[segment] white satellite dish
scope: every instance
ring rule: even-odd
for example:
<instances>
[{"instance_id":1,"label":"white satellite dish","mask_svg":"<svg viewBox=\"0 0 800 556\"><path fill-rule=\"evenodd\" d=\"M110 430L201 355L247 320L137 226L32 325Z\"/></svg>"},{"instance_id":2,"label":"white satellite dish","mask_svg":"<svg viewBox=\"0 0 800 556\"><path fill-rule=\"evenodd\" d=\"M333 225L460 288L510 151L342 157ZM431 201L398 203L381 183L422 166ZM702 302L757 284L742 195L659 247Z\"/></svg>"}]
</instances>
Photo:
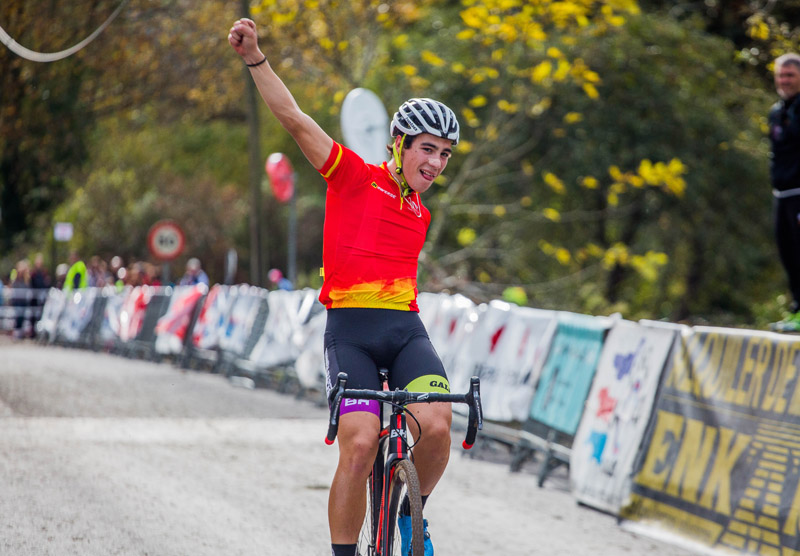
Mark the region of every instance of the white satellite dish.
<instances>
[{"instance_id":1,"label":"white satellite dish","mask_svg":"<svg viewBox=\"0 0 800 556\"><path fill-rule=\"evenodd\" d=\"M346 146L354 151L367 162L373 164L379 164L385 161L387 157L386 146L389 142L389 116L382 102L376 94L366 88L357 88L350 91L344 99L341 112L341 128Z\"/></svg>"}]
</instances>

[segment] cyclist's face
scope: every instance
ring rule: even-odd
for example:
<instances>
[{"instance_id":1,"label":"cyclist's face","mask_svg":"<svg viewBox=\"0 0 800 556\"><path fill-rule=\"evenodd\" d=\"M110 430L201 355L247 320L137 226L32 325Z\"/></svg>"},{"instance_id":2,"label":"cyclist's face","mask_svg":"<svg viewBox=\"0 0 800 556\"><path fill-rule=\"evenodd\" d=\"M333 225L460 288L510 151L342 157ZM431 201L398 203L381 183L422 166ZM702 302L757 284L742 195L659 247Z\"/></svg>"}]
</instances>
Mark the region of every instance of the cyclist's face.
<instances>
[{"instance_id":1,"label":"cyclist's face","mask_svg":"<svg viewBox=\"0 0 800 556\"><path fill-rule=\"evenodd\" d=\"M779 96L783 99L788 99L800 93L800 67L794 64L789 63L785 63L775 70L775 83Z\"/></svg>"},{"instance_id":2,"label":"cyclist's face","mask_svg":"<svg viewBox=\"0 0 800 556\"><path fill-rule=\"evenodd\" d=\"M444 170L452 153L452 141L424 133L414 138L411 146L402 150L402 162L403 174L409 186L418 193L422 193L429 189L435 180Z\"/></svg>"}]
</instances>

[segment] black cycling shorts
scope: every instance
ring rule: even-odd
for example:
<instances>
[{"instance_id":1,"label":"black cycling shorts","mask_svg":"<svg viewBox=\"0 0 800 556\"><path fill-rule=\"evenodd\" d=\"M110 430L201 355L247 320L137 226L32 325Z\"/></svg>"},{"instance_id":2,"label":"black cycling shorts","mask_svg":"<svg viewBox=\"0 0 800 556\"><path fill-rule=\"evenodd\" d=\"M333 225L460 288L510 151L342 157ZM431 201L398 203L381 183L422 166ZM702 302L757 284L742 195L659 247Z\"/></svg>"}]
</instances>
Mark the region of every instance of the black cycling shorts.
<instances>
[{"instance_id":1,"label":"black cycling shorts","mask_svg":"<svg viewBox=\"0 0 800 556\"><path fill-rule=\"evenodd\" d=\"M347 388L380 390L379 369L388 369L388 385L391 390L397 388L420 392L436 392L449 393L449 383L442 363L431 342L418 313L390 309L339 308L328 310L324 344L328 393L331 389L340 371L348 374ZM362 400L344 400L340 412L366 411L378 414L378 402Z\"/></svg>"}]
</instances>

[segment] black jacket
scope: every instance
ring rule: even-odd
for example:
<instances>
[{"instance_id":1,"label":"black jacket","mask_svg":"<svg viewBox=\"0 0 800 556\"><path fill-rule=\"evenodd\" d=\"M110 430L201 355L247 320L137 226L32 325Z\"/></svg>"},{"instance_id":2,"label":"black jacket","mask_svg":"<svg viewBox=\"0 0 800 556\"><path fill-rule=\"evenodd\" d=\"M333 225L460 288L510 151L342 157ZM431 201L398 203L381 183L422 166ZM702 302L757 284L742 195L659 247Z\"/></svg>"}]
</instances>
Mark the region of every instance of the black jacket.
<instances>
[{"instance_id":1,"label":"black jacket","mask_svg":"<svg viewBox=\"0 0 800 556\"><path fill-rule=\"evenodd\" d=\"M800 188L800 95L796 95L790 99L777 101L769 111L769 129L771 145L770 166L770 174L772 187L779 191Z\"/></svg>"}]
</instances>

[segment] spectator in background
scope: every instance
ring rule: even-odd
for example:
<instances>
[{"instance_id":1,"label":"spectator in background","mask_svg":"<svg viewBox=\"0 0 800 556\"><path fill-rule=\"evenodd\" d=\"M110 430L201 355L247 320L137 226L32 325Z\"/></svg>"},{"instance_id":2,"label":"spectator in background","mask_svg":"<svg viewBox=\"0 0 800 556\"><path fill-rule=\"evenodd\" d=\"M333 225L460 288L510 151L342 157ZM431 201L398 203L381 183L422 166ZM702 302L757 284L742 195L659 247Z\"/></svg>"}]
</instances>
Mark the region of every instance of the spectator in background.
<instances>
[{"instance_id":1,"label":"spectator in background","mask_svg":"<svg viewBox=\"0 0 800 556\"><path fill-rule=\"evenodd\" d=\"M101 288L114 283L108 270L107 263L100 257L96 255L91 257L88 269L88 283L89 287L97 287Z\"/></svg>"},{"instance_id":2,"label":"spectator in background","mask_svg":"<svg viewBox=\"0 0 800 556\"><path fill-rule=\"evenodd\" d=\"M291 291L293 288L291 281L284 277L283 273L277 268L272 268L274 269L269 270L267 277L272 286L277 289Z\"/></svg>"},{"instance_id":3,"label":"spectator in background","mask_svg":"<svg viewBox=\"0 0 800 556\"><path fill-rule=\"evenodd\" d=\"M201 283L209 286L209 278L202 268L199 259L193 257L188 260L186 264L186 271L179 283L181 285L195 285Z\"/></svg>"},{"instance_id":4,"label":"spectator in background","mask_svg":"<svg viewBox=\"0 0 800 556\"><path fill-rule=\"evenodd\" d=\"M776 58L774 70L775 86L780 99L771 107L768 118L771 148L770 159L770 177L774 198L774 231L780 258L787 275L790 289L793 298L790 307L790 315L782 321L772 325L773 329L786 332L800 331L800 59L800 54L788 53Z\"/></svg>"},{"instance_id":5,"label":"spectator in background","mask_svg":"<svg viewBox=\"0 0 800 556\"><path fill-rule=\"evenodd\" d=\"M16 265L12 274L11 291L11 304L15 309L15 321L14 338L21 338L25 336L28 331L25 326L27 314L30 303L30 268L27 260L21 260Z\"/></svg>"},{"instance_id":6,"label":"spectator in background","mask_svg":"<svg viewBox=\"0 0 800 556\"><path fill-rule=\"evenodd\" d=\"M127 271L124 266L122 258L118 256L113 256L110 262L110 273L112 278L110 283L115 285L117 290L120 291L124 288Z\"/></svg>"},{"instance_id":7,"label":"spectator in background","mask_svg":"<svg viewBox=\"0 0 800 556\"><path fill-rule=\"evenodd\" d=\"M51 285L51 280L49 274L44 266L44 261L42 253L37 253L34 259L34 263L30 278L30 287L36 289L48 289Z\"/></svg>"},{"instance_id":8,"label":"spectator in background","mask_svg":"<svg viewBox=\"0 0 800 556\"><path fill-rule=\"evenodd\" d=\"M64 289L64 286L69 267L66 263L62 263L56 266L56 270L55 281L53 286L58 289Z\"/></svg>"},{"instance_id":9,"label":"spectator in background","mask_svg":"<svg viewBox=\"0 0 800 556\"><path fill-rule=\"evenodd\" d=\"M76 251L70 251L69 261L70 265L65 278L63 287L62 289L67 292L77 289L82 289L88 287L89 283L88 278L88 271L85 264Z\"/></svg>"},{"instance_id":10,"label":"spectator in background","mask_svg":"<svg viewBox=\"0 0 800 556\"><path fill-rule=\"evenodd\" d=\"M160 266L149 263L144 263L145 275L145 283L152 286L162 286L161 274Z\"/></svg>"},{"instance_id":11,"label":"spectator in background","mask_svg":"<svg viewBox=\"0 0 800 556\"><path fill-rule=\"evenodd\" d=\"M44 259L42 253L36 253L34 261L33 269L30 276L30 287L32 288L31 307L33 307L32 324L35 330L35 325L41 316L41 312L46 300L47 292L51 284L50 276L44 266Z\"/></svg>"},{"instance_id":12,"label":"spectator in background","mask_svg":"<svg viewBox=\"0 0 800 556\"><path fill-rule=\"evenodd\" d=\"M127 271L125 280L126 284L135 287L145 285L146 274L144 266L141 262L133 262Z\"/></svg>"}]
</instances>

